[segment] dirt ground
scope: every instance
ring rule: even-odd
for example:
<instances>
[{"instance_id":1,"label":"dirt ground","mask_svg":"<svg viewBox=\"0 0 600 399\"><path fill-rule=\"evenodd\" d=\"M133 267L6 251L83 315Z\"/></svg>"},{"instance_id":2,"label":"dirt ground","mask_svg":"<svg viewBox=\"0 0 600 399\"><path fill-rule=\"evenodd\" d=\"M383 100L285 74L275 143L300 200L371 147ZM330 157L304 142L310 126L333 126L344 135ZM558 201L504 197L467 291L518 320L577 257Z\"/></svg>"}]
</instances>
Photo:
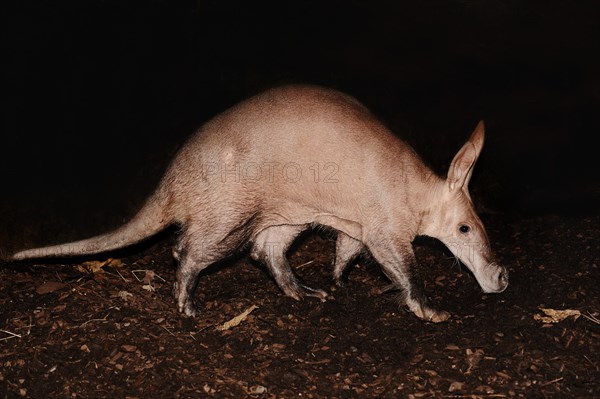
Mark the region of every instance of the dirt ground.
<instances>
[{"instance_id":1,"label":"dirt ground","mask_svg":"<svg viewBox=\"0 0 600 399\"><path fill-rule=\"evenodd\" d=\"M419 271L433 304L453 314L449 322L438 324L425 323L397 305L397 293L382 292L388 283L374 262L361 258L351 271L347 288L332 288L330 267L334 249L333 233L308 234L289 254L297 274L310 285L330 289L331 296L325 303L311 298L299 303L283 295L265 271L245 255L201 276L196 298L203 312L197 319L187 318L178 313L171 293L175 269L170 253L173 233L110 260L96 258L72 264L13 264L0 268L0 397L61 398L117 397L122 398L174 397L257 398L591 398L600 396L600 287L599 217L548 216L524 219L498 215L483 215L499 259L510 267L511 286L500 295L483 295L473 277L440 246L428 241L416 243ZM542 308L580 312L557 323L535 319Z\"/></svg>"}]
</instances>

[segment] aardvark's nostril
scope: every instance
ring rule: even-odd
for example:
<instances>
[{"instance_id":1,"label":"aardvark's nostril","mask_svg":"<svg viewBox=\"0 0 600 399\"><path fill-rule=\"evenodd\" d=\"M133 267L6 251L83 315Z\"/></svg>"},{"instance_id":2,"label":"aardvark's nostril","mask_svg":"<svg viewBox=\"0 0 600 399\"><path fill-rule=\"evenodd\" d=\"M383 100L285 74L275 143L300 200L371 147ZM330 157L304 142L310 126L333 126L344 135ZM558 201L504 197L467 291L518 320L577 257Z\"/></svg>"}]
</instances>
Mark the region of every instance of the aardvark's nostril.
<instances>
[{"instance_id":1,"label":"aardvark's nostril","mask_svg":"<svg viewBox=\"0 0 600 399\"><path fill-rule=\"evenodd\" d=\"M508 275L506 270L502 270L499 274L498 279L499 284L502 286L508 284Z\"/></svg>"}]
</instances>

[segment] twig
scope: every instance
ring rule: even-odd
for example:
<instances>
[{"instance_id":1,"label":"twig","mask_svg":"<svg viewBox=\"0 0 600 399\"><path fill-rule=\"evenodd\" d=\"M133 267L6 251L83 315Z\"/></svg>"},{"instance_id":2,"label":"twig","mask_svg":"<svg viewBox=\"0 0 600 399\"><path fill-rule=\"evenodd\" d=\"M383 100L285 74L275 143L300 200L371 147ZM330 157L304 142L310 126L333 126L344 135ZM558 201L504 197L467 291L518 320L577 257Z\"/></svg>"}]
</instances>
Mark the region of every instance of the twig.
<instances>
[{"instance_id":1,"label":"twig","mask_svg":"<svg viewBox=\"0 0 600 399\"><path fill-rule=\"evenodd\" d=\"M107 314L104 318L100 319L92 319L85 322L78 327L80 328L84 326L89 323L97 321L107 321L107 319L109 315Z\"/></svg>"},{"instance_id":2,"label":"twig","mask_svg":"<svg viewBox=\"0 0 600 399\"><path fill-rule=\"evenodd\" d=\"M14 333L9 331L0 329L0 332L2 332L10 335L16 337L20 338L23 337L19 334Z\"/></svg>"},{"instance_id":3,"label":"twig","mask_svg":"<svg viewBox=\"0 0 600 399\"><path fill-rule=\"evenodd\" d=\"M298 266L296 266L296 269L300 269L301 268L309 265L315 262L313 261L315 260L310 260L312 261L309 261Z\"/></svg>"},{"instance_id":4,"label":"twig","mask_svg":"<svg viewBox=\"0 0 600 399\"><path fill-rule=\"evenodd\" d=\"M93 280L87 280L77 286L76 288L81 288L92 281ZM84 278L81 278L76 281L78 283Z\"/></svg>"},{"instance_id":5,"label":"twig","mask_svg":"<svg viewBox=\"0 0 600 399\"><path fill-rule=\"evenodd\" d=\"M23 337L19 334L14 333L6 330L1 330L0 328L0 332L4 333L9 335L9 337L5 337L1 339L0 340L1 341L10 339L15 338L21 338Z\"/></svg>"},{"instance_id":6,"label":"twig","mask_svg":"<svg viewBox=\"0 0 600 399\"><path fill-rule=\"evenodd\" d=\"M136 273L146 272L148 270L131 270L132 276L133 274L135 278L136 278L138 282L139 282L143 281L138 277Z\"/></svg>"},{"instance_id":7,"label":"twig","mask_svg":"<svg viewBox=\"0 0 600 399\"><path fill-rule=\"evenodd\" d=\"M600 320L590 314L587 315L583 313L581 313L582 316L593 322L597 324L600 324Z\"/></svg>"},{"instance_id":8,"label":"twig","mask_svg":"<svg viewBox=\"0 0 600 399\"><path fill-rule=\"evenodd\" d=\"M175 334L166 327L165 327L161 325L160 327L162 328L170 334L175 337Z\"/></svg>"},{"instance_id":9,"label":"twig","mask_svg":"<svg viewBox=\"0 0 600 399\"><path fill-rule=\"evenodd\" d=\"M216 324L212 324L208 325L199 329L198 332L199 333L208 329L216 326Z\"/></svg>"},{"instance_id":10,"label":"twig","mask_svg":"<svg viewBox=\"0 0 600 399\"><path fill-rule=\"evenodd\" d=\"M555 379L544 383L540 385L540 387L544 387L555 383L563 380L564 378L565 377L560 377Z\"/></svg>"},{"instance_id":11,"label":"twig","mask_svg":"<svg viewBox=\"0 0 600 399\"><path fill-rule=\"evenodd\" d=\"M108 271L104 271L105 273L113 276L117 276L121 278L125 283L129 283L129 281L125 279L121 273L116 269L114 269L116 273L117 274Z\"/></svg>"},{"instance_id":12,"label":"twig","mask_svg":"<svg viewBox=\"0 0 600 399\"><path fill-rule=\"evenodd\" d=\"M109 271L104 270L106 271L103 272L109 275L114 277L118 277L118 275Z\"/></svg>"},{"instance_id":13,"label":"twig","mask_svg":"<svg viewBox=\"0 0 600 399\"><path fill-rule=\"evenodd\" d=\"M22 316L9 319L12 320L20 320L28 318L29 323L28 324L27 326L20 327L22 328L26 328L28 329L26 334L24 335L30 335L31 333L31 328L33 327L32 322L32 316L30 315L26 316Z\"/></svg>"},{"instance_id":14,"label":"twig","mask_svg":"<svg viewBox=\"0 0 600 399\"><path fill-rule=\"evenodd\" d=\"M148 269L139 269L137 270L132 270L131 272L138 281L138 282L142 282L143 280L144 279L140 279L136 274L136 273L140 273L144 272L145 273L152 272L154 277L156 277L161 280L161 281L166 282L166 279L163 278L157 274L153 271Z\"/></svg>"},{"instance_id":15,"label":"twig","mask_svg":"<svg viewBox=\"0 0 600 399\"><path fill-rule=\"evenodd\" d=\"M35 290L35 287L27 287L29 288L20 289L22 290L16 290L12 292L15 294L16 294L29 291L34 290Z\"/></svg>"},{"instance_id":16,"label":"twig","mask_svg":"<svg viewBox=\"0 0 600 399\"><path fill-rule=\"evenodd\" d=\"M128 283L128 280L124 278L124 276L117 270L119 269L115 269L116 272L121 278L125 283Z\"/></svg>"},{"instance_id":17,"label":"twig","mask_svg":"<svg viewBox=\"0 0 600 399\"><path fill-rule=\"evenodd\" d=\"M598 366L585 355L582 356L590 363L590 364L594 366L594 369L595 367L597 371L598 370Z\"/></svg>"}]
</instances>

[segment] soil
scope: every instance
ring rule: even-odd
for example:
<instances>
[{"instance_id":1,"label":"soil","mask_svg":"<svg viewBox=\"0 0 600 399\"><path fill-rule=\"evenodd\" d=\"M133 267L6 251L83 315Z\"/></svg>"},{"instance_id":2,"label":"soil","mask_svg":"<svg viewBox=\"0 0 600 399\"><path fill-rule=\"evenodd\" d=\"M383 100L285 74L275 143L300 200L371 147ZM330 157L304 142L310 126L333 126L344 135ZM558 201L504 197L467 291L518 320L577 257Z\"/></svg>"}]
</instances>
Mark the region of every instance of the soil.
<instances>
[{"instance_id":1,"label":"soil","mask_svg":"<svg viewBox=\"0 0 600 399\"><path fill-rule=\"evenodd\" d=\"M307 285L329 289L331 295L325 303L313 298L298 302L282 294L264 269L244 255L211 270L201 277L196 298L202 313L195 319L178 314L171 292L176 270L171 255L174 232L111 259L94 258L72 263L10 264L0 269L0 397L63 398L152 398L156 397L273 398L587 398L600 397L600 287L600 246L599 241L600 217L539 216L534 218L518 218L501 214L488 214L483 217L499 260L509 266L511 285L503 294L483 295L472 275L457 263L441 245L428 240L415 243L420 275L433 305L452 313L450 321L438 324L423 322L398 305L398 293L386 291L388 283L375 262L361 258L350 272L347 287L335 289L331 283L331 263L334 251L334 233L315 232L302 238L290 253L290 261ZM556 323L537 320L541 308L581 312ZM240 315L227 329L220 327Z\"/></svg>"}]
</instances>

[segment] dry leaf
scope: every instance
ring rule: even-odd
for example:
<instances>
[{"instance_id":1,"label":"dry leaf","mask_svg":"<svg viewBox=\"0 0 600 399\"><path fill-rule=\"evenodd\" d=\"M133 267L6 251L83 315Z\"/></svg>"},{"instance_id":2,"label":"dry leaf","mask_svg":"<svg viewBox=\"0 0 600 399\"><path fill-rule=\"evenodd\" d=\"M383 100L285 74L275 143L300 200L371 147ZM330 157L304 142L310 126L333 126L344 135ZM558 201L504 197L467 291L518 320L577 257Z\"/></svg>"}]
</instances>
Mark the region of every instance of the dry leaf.
<instances>
[{"instance_id":1,"label":"dry leaf","mask_svg":"<svg viewBox=\"0 0 600 399\"><path fill-rule=\"evenodd\" d=\"M255 305L253 305L239 315L221 325L216 327L218 331L219 330L222 331L227 330L238 325L244 320L246 319L251 312L257 308L259 308Z\"/></svg>"},{"instance_id":2,"label":"dry leaf","mask_svg":"<svg viewBox=\"0 0 600 399\"><path fill-rule=\"evenodd\" d=\"M119 297L126 302L127 302L128 298L129 297L134 295L129 292L124 290L121 291L119 291L117 295Z\"/></svg>"},{"instance_id":3,"label":"dry leaf","mask_svg":"<svg viewBox=\"0 0 600 399\"><path fill-rule=\"evenodd\" d=\"M151 284L147 284L142 286L143 289L148 291L150 292L154 292L155 290L155 289Z\"/></svg>"},{"instance_id":4,"label":"dry leaf","mask_svg":"<svg viewBox=\"0 0 600 399\"><path fill-rule=\"evenodd\" d=\"M109 258L106 263L105 266L108 266L116 268L124 267L126 265L119 259Z\"/></svg>"},{"instance_id":5,"label":"dry leaf","mask_svg":"<svg viewBox=\"0 0 600 399\"><path fill-rule=\"evenodd\" d=\"M153 281L155 277L155 272L152 270L146 270L145 275L142 281L150 286Z\"/></svg>"},{"instance_id":6,"label":"dry leaf","mask_svg":"<svg viewBox=\"0 0 600 399\"><path fill-rule=\"evenodd\" d=\"M537 321L540 321L544 323L557 323L562 321L569 317L574 317L576 320L582 313L578 310L571 309L559 310L543 308L539 308L545 315L538 314L534 314L533 318Z\"/></svg>"},{"instance_id":7,"label":"dry leaf","mask_svg":"<svg viewBox=\"0 0 600 399\"><path fill-rule=\"evenodd\" d=\"M88 272L96 274L97 273L104 273L103 267L106 266L116 267L120 267L124 266L123 262L118 259L109 258L102 261L87 261L80 264L75 267L78 271L83 272Z\"/></svg>"}]
</instances>

